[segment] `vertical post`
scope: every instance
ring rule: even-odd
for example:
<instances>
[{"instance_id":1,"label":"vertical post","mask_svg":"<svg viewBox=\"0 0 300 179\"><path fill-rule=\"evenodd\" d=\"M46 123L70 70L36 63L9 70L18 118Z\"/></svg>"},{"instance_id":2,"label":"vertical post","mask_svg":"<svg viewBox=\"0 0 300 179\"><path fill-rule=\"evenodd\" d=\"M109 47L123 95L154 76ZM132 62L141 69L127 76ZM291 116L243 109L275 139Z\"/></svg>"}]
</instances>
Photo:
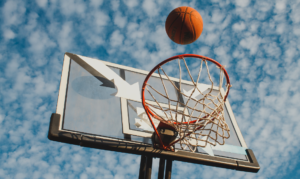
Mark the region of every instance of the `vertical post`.
<instances>
[{"instance_id":1,"label":"vertical post","mask_svg":"<svg viewBox=\"0 0 300 179\"><path fill-rule=\"evenodd\" d=\"M152 159L154 159L150 156L147 156L146 172L146 174L145 179L151 179L152 165Z\"/></svg>"},{"instance_id":2,"label":"vertical post","mask_svg":"<svg viewBox=\"0 0 300 179\"><path fill-rule=\"evenodd\" d=\"M182 107L183 107L185 106L181 104L185 104L183 97L183 95L179 92L181 91L176 90L176 92L177 98L180 103L178 104ZM180 85L179 82L174 82L175 86L179 89ZM174 89L175 91L175 88Z\"/></svg>"},{"instance_id":3,"label":"vertical post","mask_svg":"<svg viewBox=\"0 0 300 179\"><path fill-rule=\"evenodd\" d=\"M124 69L120 69L120 76L124 81L125 79L125 70ZM124 139L128 141L131 141L131 135L127 134L124 134ZM122 100L121 97L120 100Z\"/></svg>"},{"instance_id":4,"label":"vertical post","mask_svg":"<svg viewBox=\"0 0 300 179\"><path fill-rule=\"evenodd\" d=\"M165 161L165 159L164 158L160 158L159 167L158 175L158 179L163 179L164 175Z\"/></svg>"},{"instance_id":5,"label":"vertical post","mask_svg":"<svg viewBox=\"0 0 300 179\"><path fill-rule=\"evenodd\" d=\"M145 178L146 168L146 156L145 155L141 155L140 169L139 174L139 179L144 179Z\"/></svg>"},{"instance_id":6,"label":"vertical post","mask_svg":"<svg viewBox=\"0 0 300 179\"><path fill-rule=\"evenodd\" d=\"M171 159L167 159L166 170L165 175L165 179L171 179L172 165L172 160Z\"/></svg>"}]
</instances>

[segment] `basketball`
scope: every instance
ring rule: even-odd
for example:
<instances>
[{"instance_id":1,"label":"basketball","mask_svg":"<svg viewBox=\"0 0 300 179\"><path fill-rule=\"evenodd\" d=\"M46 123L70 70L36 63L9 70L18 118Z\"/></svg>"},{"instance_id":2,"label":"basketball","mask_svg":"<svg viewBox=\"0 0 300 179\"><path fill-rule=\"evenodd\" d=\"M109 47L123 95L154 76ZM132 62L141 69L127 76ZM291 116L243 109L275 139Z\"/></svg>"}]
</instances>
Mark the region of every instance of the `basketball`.
<instances>
[{"instance_id":1,"label":"basketball","mask_svg":"<svg viewBox=\"0 0 300 179\"><path fill-rule=\"evenodd\" d=\"M190 7L184 6L175 9L169 14L166 20L165 27L166 31L168 35L171 40L178 44L183 44L181 45L189 44L197 40L201 34L203 29L203 21L201 16L199 12L198 12L194 9Z\"/></svg>"}]
</instances>

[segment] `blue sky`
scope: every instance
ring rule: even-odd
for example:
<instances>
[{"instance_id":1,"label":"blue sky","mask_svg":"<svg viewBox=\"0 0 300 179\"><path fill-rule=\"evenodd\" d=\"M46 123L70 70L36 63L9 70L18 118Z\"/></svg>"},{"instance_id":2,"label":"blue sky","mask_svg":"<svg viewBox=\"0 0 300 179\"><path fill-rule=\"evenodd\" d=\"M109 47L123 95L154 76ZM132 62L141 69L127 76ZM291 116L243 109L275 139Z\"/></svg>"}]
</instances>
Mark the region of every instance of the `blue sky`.
<instances>
[{"instance_id":1,"label":"blue sky","mask_svg":"<svg viewBox=\"0 0 300 179\"><path fill-rule=\"evenodd\" d=\"M178 162L173 162L172 178L244 178L297 178L300 174L300 140L299 104L300 96L300 53L300 0L263 0L259 1L243 0L180 1L146 0L79 1L71 0L38 0L26 1L10 0L0 2L0 132L0 178L137 178L140 160L140 156L86 148L49 141L47 135L51 113L55 112L64 53L69 52L146 70L150 70L157 63L169 57L184 53L195 53L213 58L225 65L230 77L232 86L229 97L234 113L247 144L254 151L262 169L255 174ZM199 11L204 21L203 33L195 43L183 46L173 43L165 33L164 24L166 17L172 9L185 5L192 7ZM155 158L153 165L153 179L157 176L158 160Z\"/></svg>"}]
</instances>

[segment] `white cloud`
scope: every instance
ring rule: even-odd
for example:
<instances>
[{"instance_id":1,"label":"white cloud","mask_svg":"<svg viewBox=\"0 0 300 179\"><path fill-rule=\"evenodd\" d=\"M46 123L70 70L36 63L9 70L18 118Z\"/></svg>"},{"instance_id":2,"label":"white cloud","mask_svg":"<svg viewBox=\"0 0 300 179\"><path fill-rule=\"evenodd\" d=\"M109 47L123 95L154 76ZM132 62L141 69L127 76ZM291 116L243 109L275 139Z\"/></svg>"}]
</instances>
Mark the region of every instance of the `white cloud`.
<instances>
[{"instance_id":1,"label":"white cloud","mask_svg":"<svg viewBox=\"0 0 300 179\"><path fill-rule=\"evenodd\" d=\"M281 69L278 69L278 63L273 61L272 63L272 61L268 61L267 63L266 61L263 67L264 72L266 72L268 74L273 76L281 72L279 70Z\"/></svg>"},{"instance_id":2,"label":"white cloud","mask_svg":"<svg viewBox=\"0 0 300 179\"><path fill-rule=\"evenodd\" d=\"M104 39L108 37L104 34L109 31L107 26L109 26L113 24L113 23L109 21L111 20L107 13L103 12L102 10L91 8L89 12L84 15L86 16L80 25L71 21L69 22L72 23L72 27L74 27L78 28L77 30L71 29L72 34L71 39L75 40L76 38L74 37L75 35L82 36L83 40L88 44L89 48L97 48L105 42ZM60 31L60 27L58 23L53 23L53 25L51 24L53 28L56 31ZM73 45L69 47L75 47ZM69 36L71 35L70 33Z\"/></svg>"},{"instance_id":3,"label":"white cloud","mask_svg":"<svg viewBox=\"0 0 300 179\"><path fill-rule=\"evenodd\" d=\"M253 33L257 33L257 29L259 28L260 24L256 21L252 21L250 24L250 31Z\"/></svg>"},{"instance_id":4,"label":"white cloud","mask_svg":"<svg viewBox=\"0 0 300 179\"><path fill-rule=\"evenodd\" d=\"M5 170L1 169L0 170L0 176L4 178L5 178L6 175L7 177L7 172Z\"/></svg>"},{"instance_id":5,"label":"white cloud","mask_svg":"<svg viewBox=\"0 0 300 179\"><path fill-rule=\"evenodd\" d=\"M104 42L105 42L102 37L97 36L89 34L85 34L85 39L84 39L88 45L92 48L97 48L99 44L100 45L104 44Z\"/></svg>"},{"instance_id":6,"label":"white cloud","mask_svg":"<svg viewBox=\"0 0 300 179\"><path fill-rule=\"evenodd\" d=\"M1 113L0 116L0 125L4 119L4 117Z\"/></svg>"},{"instance_id":7,"label":"white cloud","mask_svg":"<svg viewBox=\"0 0 300 179\"><path fill-rule=\"evenodd\" d=\"M205 47L201 47L200 49L195 50L194 54L195 52L195 54L204 55L205 56L209 54L210 48L207 46L203 46Z\"/></svg>"},{"instance_id":8,"label":"white cloud","mask_svg":"<svg viewBox=\"0 0 300 179\"><path fill-rule=\"evenodd\" d=\"M300 6L300 3L297 3L293 4L291 8L292 8L291 16L290 16L292 19L294 24L299 23L300 21L300 11L298 10Z\"/></svg>"},{"instance_id":9,"label":"white cloud","mask_svg":"<svg viewBox=\"0 0 300 179\"><path fill-rule=\"evenodd\" d=\"M90 2L92 7L95 8L99 8L99 5L100 7L103 3L103 0L91 0Z\"/></svg>"},{"instance_id":10,"label":"white cloud","mask_svg":"<svg viewBox=\"0 0 300 179\"><path fill-rule=\"evenodd\" d=\"M232 28L237 31L241 31L245 29L246 27L244 22L239 22L241 23L235 23Z\"/></svg>"},{"instance_id":11,"label":"white cloud","mask_svg":"<svg viewBox=\"0 0 300 179\"><path fill-rule=\"evenodd\" d=\"M159 61L161 60L159 59L166 59L166 58L171 56L172 52L172 49L170 45L170 41L166 35L165 34L165 28L162 26L158 26L160 27L157 27L155 32L150 35L149 41L153 42L158 50L156 54L152 56L152 60Z\"/></svg>"},{"instance_id":12,"label":"white cloud","mask_svg":"<svg viewBox=\"0 0 300 179\"><path fill-rule=\"evenodd\" d=\"M215 47L214 52L218 57L216 58L220 59L216 61L218 61L223 65L225 65L227 69L228 68L230 67L230 58L227 53L228 53L228 48L221 46L220 46L216 48Z\"/></svg>"},{"instance_id":13,"label":"white cloud","mask_svg":"<svg viewBox=\"0 0 300 179\"><path fill-rule=\"evenodd\" d=\"M29 35L28 40L30 45L29 49L31 53L32 52L34 59L36 63L34 64L40 66L45 64L46 62L43 58L43 52L44 54L46 50L47 52L50 48L55 47L56 43L51 40L46 32L40 30L36 30Z\"/></svg>"},{"instance_id":14,"label":"white cloud","mask_svg":"<svg viewBox=\"0 0 300 179\"><path fill-rule=\"evenodd\" d=\"M80 179L88 179L88 175L85 173L84 173L80 175Z\"/></svg>"},{"instance_id":15,"label":"white cloud","mask_svg":"<svg viewBox=\"0 0 300 179\"><path fill-rule=\"evenodd\" d=\"M251 0L235 0L236 5L242 7L247 7L249 5L250 1Z\"/></svg>"},{"instance_id":16,"label":"white cloud","mask_svg":"<svg viewBox=\"0 0 300 179\"><path fill-rule=\"evenodd\" d=\"M244 52L242 51L235 50L232 55L233 55L234 58L243 58L244 56Z\"/></svg>"},{"instance_id":17,"label":"white cloud","mask_svg":"<svg viewBox=\"0 0 300 179\"><path fill-rule=\"evenodd\" d=\"M30 32L34 30L38 25L37 26L37 21L38 17L39 17L37 13L33 12L29 14L28 17L28 22L26 24L24 29L28 32Z\"/></svg>"},{"instance_id":18,"label":"white cloud","mask_svg":"<svg viewBox=\"0 0 300 179\"><path fill-rule=\"evenodd\" d=\"M24 91L25 85L27 83L31 82L32 79L31 78L28 74L29 69L25 67L21 68L19 68L18 71L17 75L15 75L16 78L15 83L13 89L17 91Z\"/></svg>"},{"instance_id":19,"label":"white cloud","mask_svg":"<svg viewBox=\"0 0 300 179\"><path fill-rule=\"evenodd\" d=\"M14 39L16 36L16 34L10 29L5 29L3 35L6 40Z\"/></svg>"},{"instance_id":20,"label":"white cloud","mask_svg":"<svg viewBox=\"0 0 300 179\"><path fill-rule=\"evenodd\" d=\"M17 173L16 176L16 178L20 179L24 179L28 177L29 176L25 173Z\"/></svg>"},{"instance_id":21,"label":"white cloud","mask_svg":"<svg viewBox=\"0 0 300 179\"><path fill-rule=\"evenodd\" d=\"M256 1L255 3L255 7L259 10L263 12L266 12L270 10L273 6L272 1L267 2L263 1Z\"/></svg>"},{"instance_id":22,"label":"white cloud","mask_svg":"<svg viewBox=\"0 0 300 179\"><path fill-rule=\"evenodd\" d=\"M46 49L55 45L53 41L48 37L47 33L46 33L42 31L38 30L34 32L29 36L30 50L35 53L43 53Z\"/></svg>"},{"instance_id":23,"label":"white cloud","mask_svg":"<svg viewBox=\"0 0 300 179\"><path fill-rule=\"evenodd\" d=\"M152 0L144 0L143 4L142 5L143 8L146 12L149 17L153 17L158 15L159 11L159 9L155 2Z\"/></svg>"},{"instance_id":24,"label":"white cloud","mask_svg":"<svg viewBox=\"0 0 300 179\"><path fill-rule=\"evenodd\" d=\"M240 73L246 75L244 74L248 74L250 66L250 62L249 59L245 58L242 59L237 61L236 71L238 71Z\"/></svg>"},{"instance_id":25,"label":"white cloud","mask_svg":"<svg viewBox=\"0 0 300 179\"><path fill-rule=\"evenodd\" d=\"M205 43L209 45L216 44L219 40L219 36L220 36L219 32L215 33L216 32L211 32L207 33L208 34L204 37L205 39Z\"/></svg>"},{"instance_id":26,"label":"white cloud","mask_svg":"<svg viewBox=\"0 0 300 179\"><path fill-rule=\"evenodd\" d=\"M73 44L73 40L74 36L72 35L73 33L73 24L70 22L65 22L62 26L60 32L59 32L57 40L59 45L61 49L61 51L69 51L66 49L70 49L71 48L71 44Z\"/></svg>"},{"instance_id":27,"label":"white cloud","mask_svg":"<svg viewBox=\"0 0 300 179\"><path fill-rule=\"evenodd\" d=\"M286 29L287 24L283 23L279 24L276 26L276 32L280 34L284 33Z\"/></svg>"},{"instance_id":28,"label":"white cloud","mask_svg":"<svg viewBox=\"0 0 300 179\"><path fill-rule=\"evenodd\" d=\"M12 25L19 25L24 19L22 18L26 10L25 6L22 2L13 0L9 1L7 1L4 5L2 9L2 12L4 16L5 25L9 26Z\"/></svg>"},{"instance_id":29,"label":"white cloud","mask_svg":"<svg viewBox=\"0 0 300 179\"><path fill-rule=\"evenodd\" d=\"M223 22L220 27L220 29L224 29L230 24L232 20L232 16L231 15L227 15L225 20Z\"/></svg>"},{"instance_id":30,"label":"white cloud","mask_svg":"<svg viewBox=\"0 0 300 179\"><path fill-rule=\"evenodd\" d=\"M280 11L284 11L286 7L286 2L282 0L277 0L275 6L276 9Z\"/></svg>"},{"instance_id":31,"label":"white cloud","mask_svg":"<svg viewBox=\"0 0 300 179\"><path fill-rule=\"evenodd\" d=\"M242 7L235 9L236 14L238 15L243 19L247 21L250 19L252 19L254 16L255 18L258 12L254 9L252 8L240 8Z\"/></svg>"},{"instance_id":32,"label":"white cloud","mask_svg":"<svg viewBox=\"0 0 300 179\"><path fill-rule=\"evenodd\" d=\"M114 18L114 24L121 28L124 28L127 23L127 18L122 16L120 16L122 15L118 13Z\"/></svg>"},{"instance_id":33,"label":"white cloud","mask_svg":"<svg viewBox=\"0 0 300 179\"><path fill-rule=\"evenodd\" d=\"M42 96L46 96L54 92L55 88L55 86L54 85L50 83L45 81L45 80L42 76L38 76L32 80L32 84L33 84L35 88L34 89L34 93L39 96L41 97Z\"/></svg>"},{"instance_id":34,"label":"white cloud","mask_svg":"<svg viewBox=\"0 0 300 179\"><path fill-rule=\"evenodd\" d=\"M300 75L299 73L300 63L299 61L295 61L297 62L292 63L288 66L287 66L285 70L286 70L286 74L285 72L284 77L286 79L296 80L299 79ZM295 85L294 89L296 87ZM297 87L299 88L298 85Z\"/></svg>"},{"instance_id":35,"label":"white cloud","mask_svg":"<svg viewBox=\"0 0 300 179\"><path fill-rule=\"evenodd\" d=\"M107 25L110 19L108 15L100 11L95 11L97 12L93 12L96 14L93 14L93 19L95 23L96 27L100 27L105 26Z\"/></svg>"},{"instance_id":36,"label":"white cloud","mask_svg":"<svg viewBox=\"0 0 300 179\"><path fill-rule=\"evenodd\" d=\"M119 7L120 1L121 0L111 0L112 10L117 11Z\"/></svg>"},{"instance_id":37,"label":"white cloud","mask_svg":"<svg viewBox=\"0 0 300 179\"><path fill-rule=\"evenodd\" d=\"M18 71L17 71L19 67L22 64L20 63L22 60L22 58L17 55L18 56L16 56L11 59L10 59L9 63L7 63L5 70L5 76L8 77L12 77L16 76L13 74L17 74Z\"/></svg>"},{"instance_id":38,"label":"white cloud","mask_svg":"<svg viewBox=\"0 0 300 179\"><path fill-rule=\"evenodd\" d=\"M113 32L110 38L110 44L114 49L114 47L122 45L124 37L120 32L121 31L117 30Z\"/></svg>"},{"instance_id":39,"label":"white cloud","mask_svg":"<svg viewBox=\"0 0 300 179\"><path fill-rule=\"evenodd\" d=\"M87 8L85 3L81 1L69 0L66 0L62 1L57 1L59 2L59 6L61 9L61 13L62 13L67 16L69 16L75 14L79 15L83 17L85 16L85 12Z\"/></svg>"},{"instance_id":40,"label":"white cloud","mask_svg":"<svg viewBox=\"0 0 300 179\"><path fill-rule=\"evenodd\" d=\"M261 42L261 38L256 35L252 36L250 36L246 38L241 40L239 44L243 47L250 50L250 54L254 54L256 53Z\"/></svg>"},{"instance_id":41,"label":"white cloud","mask_svg":"<svg viewBox=\"0 0 300 179\"><path fill-rule=\"evenodd\" d=\"M223 13L219 10L215 10L212 12L212 16L211 21L215 23L219 23L225 18L225 14Z\"/></svg>"},{"instance_id":42,"label":"white cloud","mask_svg":"<svg viewBox=\"0 0 300 179\"><path fill-rule=\"evenodd\" d=\"M138 4L138 0L123 0L123 4L124 2L127 6L127 7L131 9L132 8L136 7Z\"/></svg>"},{"instance_id":43,"label":"white cloud","mask_svg":"<svg viewBox=\"0 0 300 179\"><path fill-rule=\"evenodd\" d=\"M280 57L278 56L281 55L281 50L278 46L277 43L274 42L271 42L264 44L263 47L264 48L266 53L270 56Z\"/></svg>"},{"instance_id":44,"label":"white cloud","mask_svg":"<svg viewBox=\"0 0 300 179\"><path fill-rule=\"evenodd\" d=\"M285 53L285 57L284 60L287 64L288 66L292 61L293 59L298 53L295 47L293 46L291 46L287 48L284 53Z\"/></svg>"},{"instance_id":45,"label":"white cloud","mask_svg":"<svg viewBox=\"0 0 300 179\"><path fill-rule=\"evenodd\" d=\"M296 26L293 27L293 32L296 36L300 36L300 25Z\"/></svg>"},{"instance_id":46,"label":"white cloud","mask_svg":"<svg viewBox=\"0 0 300 179\"><path fill-rule=\"evenodd\" d=\"M47 6L48 2L48 0L36 0L36 2L38 5L39 6L42 8L45 8Z\"/></svg>"}]
</instances>

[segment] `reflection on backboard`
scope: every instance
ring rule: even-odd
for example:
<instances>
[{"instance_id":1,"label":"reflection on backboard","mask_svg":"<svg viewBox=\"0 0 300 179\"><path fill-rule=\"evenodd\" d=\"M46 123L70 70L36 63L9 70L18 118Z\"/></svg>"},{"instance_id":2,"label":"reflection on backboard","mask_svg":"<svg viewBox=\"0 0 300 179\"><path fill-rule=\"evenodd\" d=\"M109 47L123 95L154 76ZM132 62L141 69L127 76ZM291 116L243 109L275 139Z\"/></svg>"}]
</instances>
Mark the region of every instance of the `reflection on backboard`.
<instances>
[{"instance_id":1,"label":"reflection on backboard","mask_svg":"<svg viewBox=\"0 0 300 179\"><path fill-rule=\"evenodd\" d=\"M80 145L83 146L122 152L137 154L143 154L155 157L161 157L169 159L202 164L245 171L256 172L260 169L252 150L248 149L235 119L228 100L225 102L225 119L230 129L230 138L226 140L225 145L218 145L214 146L208 145L204 148L198 147L194 153L181 149L180 144L175 145L175 152L161 150L152 148L152 143L151 138L153 130L146 115L141 102L141 87L148 72L146 71L107 62L69 53L65 54L58 99L56 113L52 114L48 137L52 140ZM170 98L181 98L184 102L185 98L177 94L172 85L166 81L165 85L168 90ZM157 100L162 107L168 105L168 101L164 98L157 96ZM187 82L182 82L182 90L191 91L192 85ZM158 79L152 78L151 84L154 86L162 82ZM153 98L146 94L146 98L150 103ZM204 90L210 90L211 86L204 86ZM160 90L161 86L157 85L157 89ZM218 90L217 87L211 90ZM175 84L177 79L174 79Z\"/></svg>"}]
</instances>

